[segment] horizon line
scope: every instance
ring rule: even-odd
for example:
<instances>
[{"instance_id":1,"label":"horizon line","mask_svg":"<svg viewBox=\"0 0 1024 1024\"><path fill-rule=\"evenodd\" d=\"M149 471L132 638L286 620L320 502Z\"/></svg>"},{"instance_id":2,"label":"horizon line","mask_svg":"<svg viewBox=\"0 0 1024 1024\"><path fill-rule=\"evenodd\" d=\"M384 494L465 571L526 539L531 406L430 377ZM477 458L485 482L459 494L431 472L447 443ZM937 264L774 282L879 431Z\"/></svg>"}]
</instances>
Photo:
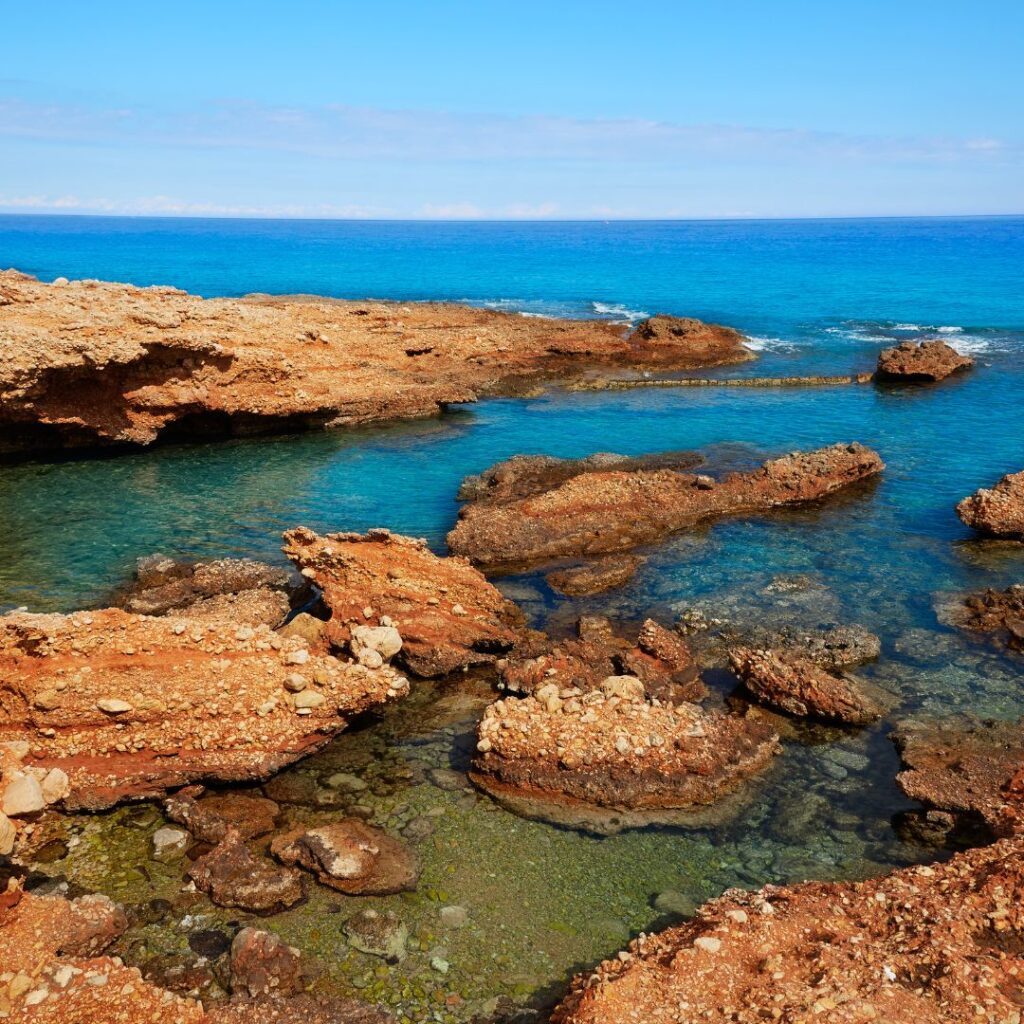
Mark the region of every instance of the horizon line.
<instances>
[{"instance_id":1,"label":"horizon line","mask_svg":"<svg viewBox=\"0 0 1024 1024\"><path fill-rule=\"evenodd\" d=\"M207 215L162 213L158 214L46 211L7 211L0 209L0 217L18 218L189 221L351 223L482 224L561 224L664 223L736 223L814 221L1011 219L1024 218L1024 212L903 214L854 214L722 216L576 217L511 218L507 217L346 217L211 214Z\"/></svg>"}]
</instances>

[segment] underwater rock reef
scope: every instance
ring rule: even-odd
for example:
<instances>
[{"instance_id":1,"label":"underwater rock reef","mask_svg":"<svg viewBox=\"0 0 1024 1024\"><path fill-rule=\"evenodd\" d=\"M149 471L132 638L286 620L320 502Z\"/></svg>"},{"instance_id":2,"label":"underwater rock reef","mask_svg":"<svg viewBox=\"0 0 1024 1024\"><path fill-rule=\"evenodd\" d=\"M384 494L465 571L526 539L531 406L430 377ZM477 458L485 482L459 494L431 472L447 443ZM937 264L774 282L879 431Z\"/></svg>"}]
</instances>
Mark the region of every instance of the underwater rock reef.
<instances>
[{"instance_id":1,"label":"underwater rock reef","mask_svg":"<svg viewBox=\"0 0 1024 1024\"><path fill-rule=\"evenodd\" d=\"M784 506L814 501L880 473L885 467L880 457L867 446L843 443L810 452L797 452L769 461L755 471L729 473L721 479L658 466L637 468L589 460L583 471L564 479L564 468L556 467L556 483L541 490L533 472L526 492L516 482L524 463L503 463L483 475L494 484L460 510L458 523L448 535L449 549L488 570L511 569L563 558L626 551L714 517L757 513ZM468 493L480 493L481 489L474 483Z\"/></svg>"},{"instance_id":2,"label":"underwater rock reef","mask_svg":"<svg viewBox=\"0 0 1024 1024\"><path fill-rule=\"evenodd\" d=\"M471 402L484 395L518 392L546 379L566 379L591 371L618 369L685 369L745 361L753 357L738 331L694 320L660 317L651 329L635 331L604 321L561 321L451 304L340 301L323 297L250 295L240 299L204 299L170 287L144 288L92 280L43 282L11 269L0 273L0 338L6 355L0 374L0 455L148 445L158 440L225 437L423 417L436 414L449 404Z\"/></svg>"}]
</instances>

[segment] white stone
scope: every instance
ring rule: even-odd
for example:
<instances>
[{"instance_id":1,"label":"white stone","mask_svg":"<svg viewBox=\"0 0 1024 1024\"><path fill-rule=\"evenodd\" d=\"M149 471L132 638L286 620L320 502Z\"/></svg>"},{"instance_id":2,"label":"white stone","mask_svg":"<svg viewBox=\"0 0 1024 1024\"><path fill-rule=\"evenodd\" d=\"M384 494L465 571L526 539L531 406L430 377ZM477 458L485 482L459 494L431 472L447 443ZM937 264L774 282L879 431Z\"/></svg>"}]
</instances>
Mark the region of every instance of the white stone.
<instances>
[{"instance_id":1,"label":"white stone","mask_svg":"<svg viewBox=\"0 0 1024 1024\"><path fill-rule=\"evenodd\" d=\"M0 811L9 816L15 816L34 813L43 809L46 805L40 783L30 775L22 773L14 776L7 783L0 798Z\"/></svg>"},{"instance_id":2,"label":"white stone","mask_svg":"<svg viewBox=\"0 0 1024 1024\"><path fill-rule=\"evenodd\" d=\"M71 788L69 779L66 773L60 768L54 768L49 771L43 779L41 785L43 796L48 805L64 799L70 794Z\"/></svg>"},{"instance_id":3,"label":"white stone","mask_svg":"<svg viewBox=\"0 0 1024 1024\"><path fill-rule=\"evenodd\" d=\"M14 824L5 813L0 812L0 856L6 856L12 853L16 836L16 830Z\"/></svg>"},{"instance_id":4,"label":"white stone","mask_svg":"<svg viewBox=\"0 0 1024 1024\"><path fill-rule=\"evenodd\" d=\"M170 827L162 827L154 833L152 839L154 859L161 860L174 858L184 853L189 841L189 836L186 831Z\"/></svg>"},{"instance_id":5,"label":"white stone","mask_svg":"<svg viewBox=\"0 0 1024 1024\"><path fill-rule=\"evenodd\" d=\"M697 948L709 953L718 953L721 947L721 940L712 936L702 936L694 940L693 945Z\"/></svg>"},{"instance_id":6,"label":"white stone","mask_svg":"<svg viewBox=\"0 0 1024 1024\"><path fill-rule=\"evenodd\" d=\"M123 700L115 698L103 698L96 702L98 708L108 714L120 714L132 710L133 705Z\"/></svg>"},{"instance_id":7,"label":"white stone","mask_svg":"<svg viewBox=\"0 0 1024 1024\"><path fill-rule=\"evenodd\" d=\"M366 650L376 651L385 662L394 656L402 649L402 639L400 634L394 626L382 626L377 627L361 626L354 626L351 631L350 647L354 655L358 658L361 651Z\"/></svg>"},{"instance_id":8,"label":"white stone","mask_svg":"<svg viewBox=\"0 0 1024 1024\"><path fill-rule=\"evenodd\" d=\"M643 684L637 677L625 675L606 677L601 684L601 691L607 697L618 697L624 700L635 702L643 701L645 697L645 692Z\"/></svg>"},{"instance_id":9,"label":"white stone","mask_svg":"<svg viewBox=\"0 0 1024 1024\"><path fill-rule=\"evenodd\" d=\"M325 703L325 698L323 694L313 690L307 689L295 695L294 700L294 704L297 709L310 709L318 707Z\"/></svg>"}]
</instances>

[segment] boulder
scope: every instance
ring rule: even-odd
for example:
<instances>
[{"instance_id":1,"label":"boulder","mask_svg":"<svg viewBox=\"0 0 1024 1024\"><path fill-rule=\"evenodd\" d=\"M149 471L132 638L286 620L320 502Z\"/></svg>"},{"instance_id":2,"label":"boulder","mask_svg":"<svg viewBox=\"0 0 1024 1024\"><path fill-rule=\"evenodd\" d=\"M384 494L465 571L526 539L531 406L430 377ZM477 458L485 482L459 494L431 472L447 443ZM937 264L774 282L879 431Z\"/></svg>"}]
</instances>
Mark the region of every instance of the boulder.
<instances>
[{"instance_id":1,"label":"boulder","mask_svg":"<svg viewBox=\"0 0 1024 1024\"><path fill-rule=\"evenodd\" d=\"M235 936L230 947L230 966L232 990L236 996L243 996L252 999L272 994L280 996L300 992L304 988L301 958L298 950L288 945L275 934L252 927L243 927Z\"/></svg>"},{"instance_id":2,"label":"boulder","mask_svg":"<svg viewBox=\"0 0 1024 1024\"><path fill-rule=\"evenodd\" d=\"M991 589L978 593L956 598L942 605L939 612L943 618L955 626L976 633L986 634L994 641L1016 651L1024 651L1024 584L1015 584L1002 591Z\"/></svg>"},{"instance_id":3,"label":"boulder","mask_svg":"<svg viewBox=\"0 0 1024 1024\"><path fill-rule=\"evenodd\" d=\"M392 911L381 912L368 908L358 912L347 920L344 926L344 931L350 944L356 949L367 954L380 957L391 963L397 963L405 959L408 936L408 926Z\"/></svg>"},{"instance_id":4,"label":"boulder","mask_svg":"<svg viewBox=\"0 0 1024 1024\"><path fill-rule=\"evenodd\" d=\"M838 444L817 451L793 454L769 461L753 472L733 472L719 480L669 468L589 468L538 494L523 497L498 491L464 506L448 539L449 550L489 570L521 569L558 559L627 551L719 516L759 514L774 508L814 501L882 472L883 463L876 453L858 444Z\"/></svg>"},{"instance_id":5,"label":"boulder","mask_svg":"<svg viewBox=\"0 0 1024 1024\"><path fill-rule=\"evenodd\" d=\"M344 818L316 828L299 828L275 838L271 845L271 852L285 864L299 866L314 873L323 884L353 895L382 895L415 889L419 874L419 867L413 854L398 840L356 818Z\"/></svg>"},{"instance_id":6,"label":"boulder","mask_svg":"<svg viewBox=\"0 0 1024 1024\"><path fill-rule=\"evenodd\" d=\"M600 559L585 565L549 573L545 579L554 590L567 596L577 597L594 595L621 586L630 580L643 562L639 557L627 555Z\"/></svg>"},{"instance_id":7,"label":"boulder","mask_svg":"<svg viewBox=\"0 0 1024 1024\"><path fill-rule=\"evenodd\" d=\"M336 646L352 646L353 651L375 650L383 658L390 657L418 676L437 677L471 666L491 663L514 644L523 622L522 614L465 559L439 557L431 552L425 542L375 529L364 535L350 533L321 536L301 527L285 534L285 552L320 589L331 612L326 634Z\"/></svg>"},{"instance_id":8,"label":"boulder","mask_svg":"<svg viewBox=\"0 0 1024 1024\"><path fill-rule=\"evenodd\" d=\"M1024 471L1004 475L994 487L980 489L970 496L963 499L956 507L957 514L966 525L987 536L1015 540L1024 540Z\"/></svg>"},{"instance_id":9,"label":"boulder","mask_svg":"<svg viewBox=\"0 0 1024 1024\"><path fill-rule=\"evenodd\" d=\"M186 789L169 796L164 803L165 812L170 819L185 826L195 839L216 845L224 838L231 827L243 841L274 831L279 810L278 804L267 798L232 792L212 794L196 799L195 790Z\"/></svg>"},{"instance_id":10,"label":"boulder","mask_svg":"<svg viewBox=\"0 0 1024 1024\"><path fill-rule=\"evenodd\" d=\"M974 367L974 360L961 354L940 339L918 342L906 341L894 347L882 351L879 357L876 372L876 379L884 381L917 382L934 382L943 380L952 374Z\"/></svg>"},{"instance_id":11,"label":"boulder","mask_svg":"<svg viewBox=\"0 0 1024 1024\"><path fill-rule=\"evenodd\" d=\"M730 664L752 697L758 702L796 717L816 719L848 725L865 725L880 719L884 713L881 701L868 692L865 684L848 677L834 675L820 668L811 660L796 653L735 647L730 653Z\"/></svg>"},{"instance_id":12,"label":"boulder","mask_svg":"<svg viewBox=\"0 0 1024 1024\"><path fill-rule=\"evenodd\" d=\"M279 867L268 861L255 859L234 829L229 829L223 840L208 853L194 862L187 873L199 889L208 894L212 902L220 906L233 907L256 912L278 911L293 905L305 896L301 874L293 869Z\"/></svg>"}]
</instances>

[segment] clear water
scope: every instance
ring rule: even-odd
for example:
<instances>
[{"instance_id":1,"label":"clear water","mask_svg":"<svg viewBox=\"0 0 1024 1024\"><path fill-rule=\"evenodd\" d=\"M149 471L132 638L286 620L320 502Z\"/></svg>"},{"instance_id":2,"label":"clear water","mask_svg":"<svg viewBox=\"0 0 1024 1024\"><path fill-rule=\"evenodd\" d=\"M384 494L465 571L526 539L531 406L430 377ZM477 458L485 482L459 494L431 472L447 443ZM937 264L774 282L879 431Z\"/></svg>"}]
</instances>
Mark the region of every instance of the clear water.
<instances>
[{"instance_id":1,"label":"clear water","mask_svg":"<svg viewBox=\"0 0 1024 1024\"><path fill-rule=\"evenodd\" d=\"M206 295L305 291L352 297L455 298L529 312L628 319L653 310L695 315L735 325L759 340L760 360L730 373L784 375L869 370L880 347L897 339L939 336L979 358L977 371L937 387L909 390L868 386L806 390L657 390L488 401L426 422L387 428L167 448L111 459L11 466L0 469L0 605L63 610L101 601L140 556L157 550L186 558L240 553L277 560L280 531L300 523L325 531L383 526L426 537L442 551L460 479L514 453L582 455L601 450L631 453L738 443L751 457L852 439L877 447L889 467L877 485L814 509L721 524L655 548L640 575L621 591L577 602L558 598L537 575L499 581L538 624L566 630L580 611L602 611L629 622L654 611L667 622L694 604L723 618L816 624L859 622L883 637L883 657L865 671L900 700L892 718L965 712L1003 717L1024 714L1021 663L939 625L933 607L936 594L1024 580L1024 546L986 544L971 537L952 511L958 498L1024 464L1024 219L602 224L400 224L0 218L0 263L39 274L175 284ZM741 819L724 828L697 832L645 830L601 840L517 819L468 793L436 786L430 768L463 767L482 690L471 681L438 699L431 689L287 774L315 785L340 767L365 777L370 789L359 797L381 823L397 829L414 816L433 815L436 831L416 843L427 866L420 893L374 902L398 909L412 926L416 950L392 969L346 949L339 927L354 902L323 896L270 922L296 943L324 956L338 984L393 1001L409 1019L467 1019L500 994L543 1002L573 971L615 951L629 935L667 920L651 903L659 891L698 901L731 885L864 875L934 854L900 841L889 819L907 805L891 782L897 765L887 735L893 721L856 734L796 735ZM140 859L155 821L127 830L124 811L75 823L85 840L53 868L126 899L142 900L154 885L176 893L181 878L149 865L147 883L101 859L113 839L138 836ZM185 930L165 923L134 935L130 956L183 945ZM451 934L438 926L437 909L446 902L467 907L471 925ZM195 912L214 924L230 918L206 906ZM338 813L293 807L295 820ZM428 962L442 953L451 966L443 977Z\"/></svg>"}]
</instances>

